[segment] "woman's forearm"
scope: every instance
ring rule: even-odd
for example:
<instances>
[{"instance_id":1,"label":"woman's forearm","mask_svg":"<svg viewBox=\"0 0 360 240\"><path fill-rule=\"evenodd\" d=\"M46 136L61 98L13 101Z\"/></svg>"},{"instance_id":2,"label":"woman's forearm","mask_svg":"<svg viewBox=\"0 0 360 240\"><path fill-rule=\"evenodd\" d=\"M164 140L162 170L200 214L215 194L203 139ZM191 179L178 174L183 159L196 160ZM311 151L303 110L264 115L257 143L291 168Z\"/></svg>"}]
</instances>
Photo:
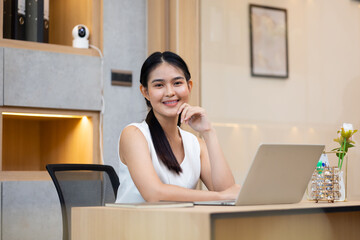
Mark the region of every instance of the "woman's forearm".
<instances>
[{"instance_id":1,"label":"woman's forearm","mask_svg":"<svg viewBox=\"0 0 360 240\"><path fill-rule=\"evenodd\" d=\"M219 143L215 129L212 128L209 130L201 133L202 136L206 144L208 152L211 168L211 174L214 190L218 191L222 191L230 187L235 184L234 178L227 162L224 156Z\"/></svg>"},{"instance_id":2,"label":"woman's forearm","mask_svg":"<svg viewBox=\"0 0 360 240\"><path fill-rule=\"evenodd\" d=\"M223 200L228 200L235 199L237 191L223 191L219 192L213 191L201 190L189 189L173 185L165 184L161 184L155 188L149 196L143 196L144 199L149 202L166 201L200 201Z\"/></svg>"}]
</instances>

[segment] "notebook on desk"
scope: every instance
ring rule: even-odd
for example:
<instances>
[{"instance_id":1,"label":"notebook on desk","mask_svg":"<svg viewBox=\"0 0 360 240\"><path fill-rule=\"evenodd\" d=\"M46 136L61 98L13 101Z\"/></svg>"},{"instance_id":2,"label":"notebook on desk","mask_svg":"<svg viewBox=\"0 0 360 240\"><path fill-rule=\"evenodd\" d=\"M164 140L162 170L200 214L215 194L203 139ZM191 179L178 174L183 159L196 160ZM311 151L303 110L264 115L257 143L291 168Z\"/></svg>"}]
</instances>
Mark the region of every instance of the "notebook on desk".
<instances>
[{"instance_id":1,"label":"notebook on desk","mask_svg":"<svg viewBox=\"0 0 360 240\"><path fill-rule=\"evenodd\" d=\"M324 149L324 145L287 144L286 144L261 144L257 151L243 183L236 201L213 201L195 202L196 205L235 205L237 206L244 205L283 204L296 203L301 201L313 172Z\"/></svg>"}]
</instances>

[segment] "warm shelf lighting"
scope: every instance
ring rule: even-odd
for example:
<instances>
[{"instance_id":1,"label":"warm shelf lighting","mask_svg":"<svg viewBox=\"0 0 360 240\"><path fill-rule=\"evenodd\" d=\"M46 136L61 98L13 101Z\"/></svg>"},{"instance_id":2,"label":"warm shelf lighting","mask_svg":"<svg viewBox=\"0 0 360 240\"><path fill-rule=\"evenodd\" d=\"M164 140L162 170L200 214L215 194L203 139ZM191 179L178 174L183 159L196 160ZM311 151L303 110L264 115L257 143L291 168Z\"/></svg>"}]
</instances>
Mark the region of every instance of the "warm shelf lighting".
<instances>
[{"instance_id":1,"label":"warm shelf lighting","mask_svg":"<svg viewBox=\"0 0 360 240\"><path fill-rule=\"evenodd\" d=\"M2 112L2 115L15 116L21 116L36 117L40 117L57 118L81 118L85 117L86 119L86 116L76 115L71 115L55 114L51 114L33 113L25 113L7 112Z\"/></svg>"}]
</instances>

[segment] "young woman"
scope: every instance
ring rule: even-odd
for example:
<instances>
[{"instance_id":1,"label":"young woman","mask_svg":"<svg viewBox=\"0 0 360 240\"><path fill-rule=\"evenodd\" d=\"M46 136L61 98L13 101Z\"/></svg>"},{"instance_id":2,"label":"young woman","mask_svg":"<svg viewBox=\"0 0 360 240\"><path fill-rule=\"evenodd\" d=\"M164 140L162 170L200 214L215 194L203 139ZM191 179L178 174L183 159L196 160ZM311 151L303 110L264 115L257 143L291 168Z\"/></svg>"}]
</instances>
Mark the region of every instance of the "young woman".
<instances>
[{"instance_id":1,"label":"young woman","mask_svg":"<svg viewBox=\"0 0 360 240\"><path fill-rule=\"evenodd\" d=\"M119 143L120 169L119 175L120 181L120 186L118 190L117 202L127 203L148 201L152 202L159 201L195 201L235 199L239 191L239 186L235 184L233 176L221 151L215 131L211 124L203 108L188 105L189 96L192 88L191 76L186 64L179 56L171 52L156 52L149 56L142 66L140 80L140 89L150 110L145 121L127 126L122 132ZM183 130L178 126L182 123L188 124L191 128L200 133L203 138L197 138L192 134ZM195 190L199 178L203 181L209 191Z\"/></svg>"}]
</instances>

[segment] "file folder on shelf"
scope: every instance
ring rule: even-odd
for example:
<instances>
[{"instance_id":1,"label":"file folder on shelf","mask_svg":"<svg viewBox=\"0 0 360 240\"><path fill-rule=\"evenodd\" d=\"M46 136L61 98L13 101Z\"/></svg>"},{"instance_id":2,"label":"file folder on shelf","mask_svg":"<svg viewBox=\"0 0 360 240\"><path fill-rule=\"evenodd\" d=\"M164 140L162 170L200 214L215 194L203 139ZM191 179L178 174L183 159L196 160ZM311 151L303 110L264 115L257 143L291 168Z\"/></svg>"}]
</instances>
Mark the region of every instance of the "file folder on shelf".
<instances>
[{"instance_id":1,"label":"file folder on shelf","mask_svg":"<svg viewBox=\"0 0 360 240\"><path fill-rule=\"evenodd\" d=\"M21 40L25 40L26 36L25 34L26 30L26 24L25 9L26 3L25 5L25 0L13 0L12 3L12 26L11 33L12 39Z\"/></svg>"},{"instance_id":2,"label":"file folder on shelf","mask_svg":"<svg viewBox=\"0 0 360 240\"><path fill-rule=\"evenodd\" d=\"M26 0L26 40L28 41L43 42L44 40L44 33L43 29L44 21L44 0Z\"/></svg>"},{"instance_id":3,"label":"file folder on shelf","mask_svg":"<svg viewBox=\"0 0 360 240\"><path fill-rule=\"evenodd\" d=\"M44 0L44 12L43 29L43 41L44 43L48 43L49 41L49 0Z\"/></svg>"},{"instance_id":4,"label":"file folder on shelf","mask_svg":"<svg viewBox=\"0 0 360 240\"><path fill-rule=\"evenodd\" d=\"M12 0L4 0L3 11L3 38L6 38L11 39L12 21Z\"/></svg>"}]
</instances>

